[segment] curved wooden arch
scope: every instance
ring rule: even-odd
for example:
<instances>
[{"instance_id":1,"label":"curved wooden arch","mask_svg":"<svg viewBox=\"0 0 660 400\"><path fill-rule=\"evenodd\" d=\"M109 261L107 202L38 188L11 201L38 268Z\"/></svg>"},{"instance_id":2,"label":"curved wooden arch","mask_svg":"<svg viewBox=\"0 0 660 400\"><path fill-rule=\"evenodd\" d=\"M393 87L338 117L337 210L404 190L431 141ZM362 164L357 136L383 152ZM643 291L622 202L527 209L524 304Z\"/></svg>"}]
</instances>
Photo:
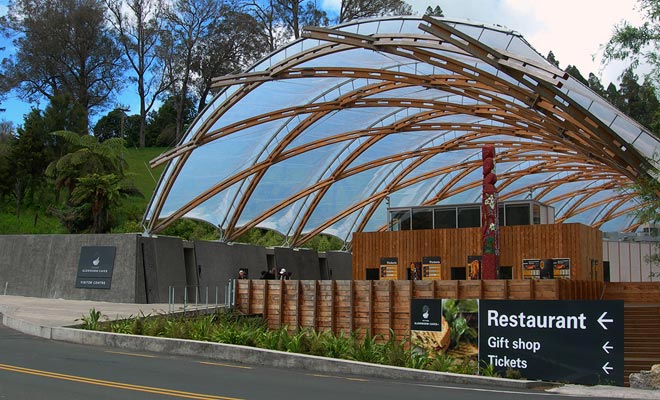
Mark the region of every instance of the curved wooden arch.
<instances>
[{"instance_id":1,"label":"curved wooden arch","mask_svg":"<svg viewBox=\"0 0 660 400\"><path fill-rule=\"evenodd\" d=\"M354 223L357 231L362 231L386 196L425 179L437 179L424 204L432 204L449 196L475 187L475 182L464 182L464 178L479 167L476 161L441 168L421 178L413 175L417 168L443 152L477 148L490 143L503 150L497 162L530 162L530 167L520 167L500 175L499 190L506 190L527 175L539 172L565 173L559 178L507 191L501 198L513 198L529 188L542 190L535 198L540 199L566 183L603 180L608 188L628 183L649 166L637 151L629 149L610 127L593 118L590 113L559 89L567 76L557 68L489 47L452 27L432 18L424 18L418 28L426 34L378 34L366 36L335 29L311 28L302 37L319 40L319 45L302 50L266 70L215 79L213 85L227 93L225 101L203 121L199 121L187 140L152 161L152 165L169 162L167 174L158 185L158 196L150 201L151 219L145 214L149 232L157 232L222 191L236 184L242 185L233 196L231 213L227 212L221 224L226 240L231 240L278 212L302 199L295 212L296 218L287 235L292 245L299 244L356 211L363 213ZM229 135L273 121L284 121L262 148L264 157L217 183L164 218L160 217L165 201L186 163L196 148ZM323 178L274 205L239 227L238 222L251 197L271 166L300 154L341 143L343 154L325 165L319 176ZM317 94L315 101L307 104L277 109L220 127L214 126L228 110L265 83L278 80L331 78L339 81L333 88ZM330 219L307 231L306 224L333 183L384 164L389 166L390 176L382 182L384 190L375 185L370 196L337 213ZM415 110L408 117L385 126L371 126L341 133L289 148L298 137L324 117L348 109L392 107L392 114L380 116L380 122L402 110ZM395 55L410 60L410 64L423 63L444 72L432 75L369 68L305 67L304 63L357 48ZM414 132L430 133L414 151L396 152L373 163L353 165L360 155L387 136ZM562 221L576 214L608 203L603 201L587 203L595 192L586 191L562 216ZM432 100L397 98L396 89L417 87L439 91ZM375 83L356 88L340 97L325 100L326 95L359 79ZM480 66L453 59L455 55L473 58L483 65L505 72L512 80L491 73ZM469 115L479 118L475 123L454 123L442 118L454 115ZM436 171L460 171L442 188ZM458 137L439 146L426 146L449 131ZM461 96L474 104L455 104L446 96ZM610 208L603 218L616 218L617 212ZM542 159L534 151L559 155ZM363 144L348 148L351 142L364 139ZM301 119L293 128L289 124L295 117ZM612 197L610 204L619 202L619 197ZM556 196L546 201L562 201ZM503 140L506 136L517 140Z\"/></svg>"}]
</instances>

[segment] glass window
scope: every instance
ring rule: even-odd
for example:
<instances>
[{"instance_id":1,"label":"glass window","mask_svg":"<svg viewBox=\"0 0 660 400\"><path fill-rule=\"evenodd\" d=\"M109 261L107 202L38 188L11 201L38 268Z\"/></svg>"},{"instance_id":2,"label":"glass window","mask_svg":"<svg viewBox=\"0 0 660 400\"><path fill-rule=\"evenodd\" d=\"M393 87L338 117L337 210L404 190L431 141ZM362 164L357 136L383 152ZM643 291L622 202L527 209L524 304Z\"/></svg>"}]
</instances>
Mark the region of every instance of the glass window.
<instances>
[{"instance_id":1,"label":"glass window","mask_svg":"<svg viewBox=\"0 0 660 400\"><path fill-rule=\"evenodd\" d=\"M398 210L396 211L391 211L390 214L391 230L394 231L407 230L411 230L411 214L410 210Z\"/></svg>"},{"instance_id":2,"label":"glass window","mask_svg":"<svg viewBox=\"0 0 660 400\"><path fill-rule=\"evenodd\" d=\"M459 208L458 213L458 228L473 227L479 227L481 222L480 209L477 207L472 207L468 208Z\"/></svg>"},{"instance_id":3,"label":"glass window","mask_svg":"<svg viewBox=\"0 0 660 400\"><path fill-rule=\"evenodd\" d=\"M413 211L412 224L412 230L423 229L433 229L433 209L416 209Z\"/></svg>"},{"instance_id":4,"label":"glass window","mask_svg":"<svg viewBox=\"0 0 660 400\"><path fill-rule=\"evenodd\" d=\"M451 229L456 228L457 224L456 219L456 208L450 208L448 209L436 209L434 212L435 217L434 224L435 229Z\"/></svg>"},{"instance_id":5,"label":"glass window","mask_svg":"<svg viewBox=\"0 0 660 400\"><path fill-rule=\"evenodd\" d=\"M499 205L498 210L498 225L501 226L505 226L505 209L503 205Z\"/></svg>"},{"instance_id":6,"label":"glass window","mask_svg":"<svg viewBox=\"0 0 660 400\"><path fill-rule=\"evenodd\" d=\"M506 211L505 220L506 226L521 225L530 225L530 208L529 204L517 204L515 205L506 205Z\"/></svg>"}]
</instances>

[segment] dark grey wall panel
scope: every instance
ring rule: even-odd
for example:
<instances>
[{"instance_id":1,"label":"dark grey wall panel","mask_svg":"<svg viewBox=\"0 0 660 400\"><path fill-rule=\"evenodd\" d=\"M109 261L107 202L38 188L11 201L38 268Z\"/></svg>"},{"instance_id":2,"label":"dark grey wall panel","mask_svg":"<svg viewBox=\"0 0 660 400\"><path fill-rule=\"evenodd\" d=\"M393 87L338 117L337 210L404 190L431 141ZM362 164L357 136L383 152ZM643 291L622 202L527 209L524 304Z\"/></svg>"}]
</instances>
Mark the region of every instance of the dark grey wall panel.
<instances>
[{"instance_id":1,"label":"dark grey wall panel","mask_svg":"<svg viewBox=\"0 0 660 400\"><path fill-rule=\"evenodd\" d=\"M218 302L224 302L225 287L229 279L233 279L237 277L239 268L248 268L250 279L259 279L261 271L267 269L266 249L262 247L244 244L230 244L217 242L199 241L195 241L195 256L197 264L197 269L200 289L204 290L208 287L210 297L214 297L217 289L219 298Z\"/></svg>"},{"instance_id":2,"label":"dark grey wall panel","mask_svg":"<svg viewBox=\"0 0 660 400\"><path fill-rule=\"evenodd\" d=\"M300 280L321 280L321 275L318 254L315 250L283 248L284 247L274 247L275 260L278 271L283 268L292 273L291 279Z\"/></svg>"},{"instance_id":3,"label":"dark grey wall panel","mask_svg":"<svg viewBox=\"0 0 660 400\"><path fill-rule=\"evenodd\" d=\"M183 241L179 238L171 237L144 237L139 239L144 251L143 256L144 262L143 269L146 283L147 303L168 303L168 291L170 286L183 290L187 286L183 245Z\"/></svg>"},{"instance_id":4,"label":"dark grey wall panel","mask_svg":"<svg viewBox=\"0 0 660 400\"><path fill-rule=\"evenodd\" d=\"M330 279L337 280L352 280L352 254L348 252L341 252L337 251L335 252L326 252L326 263L330 273Z\"/></svg>"}]
</instances>

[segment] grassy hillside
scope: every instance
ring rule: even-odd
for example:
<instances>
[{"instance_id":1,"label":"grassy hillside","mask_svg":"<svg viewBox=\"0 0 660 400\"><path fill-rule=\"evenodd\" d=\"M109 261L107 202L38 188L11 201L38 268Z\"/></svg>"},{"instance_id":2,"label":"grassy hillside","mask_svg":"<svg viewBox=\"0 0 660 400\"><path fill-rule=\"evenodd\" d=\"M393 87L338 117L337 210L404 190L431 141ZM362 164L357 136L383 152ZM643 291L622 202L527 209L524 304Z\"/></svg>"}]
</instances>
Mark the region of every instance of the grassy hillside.
<instances>
[{"instance_id":1,"label":"grassy hillside","mask_svg":"<svg viewBox=\"0 0 660 400\"><path fill-rule=\"evenodd\" d=\"M137 231L137 223L140 222L157 183L164 166L159 167L153 170L149 168L149 161L168 149L164 148L151 148L139 149L134 148L125 150L124 157L128 166L128 172L139 190L143 193L145 197L136 197L123 200L122 209L117 214L119 223L126 226L120 227L120 231ZM59 234L67 232L57 219L47 214L48 204L28 206L21 209L20 215L16 215L15 204L10 202L0 204L0 234Z\"/></svg>"},{"instance_id":2,"label":"grassy hillside","mask_svg":"<svg viewBox=\"0 0 660 400\"><path fill-rule=\"evenodd\" d=\"M142 216L154 191L159 178L164 169L164 165L158 167L152 170L149 166L148 162L167 150L166 148L145 148L143 149L133 148L125 151L124 158L128 166L128 172L139 190L144 194L144 198L135 197L124 200L124 208L132 210L137 208Z\"/></svg>"}]
</instances>

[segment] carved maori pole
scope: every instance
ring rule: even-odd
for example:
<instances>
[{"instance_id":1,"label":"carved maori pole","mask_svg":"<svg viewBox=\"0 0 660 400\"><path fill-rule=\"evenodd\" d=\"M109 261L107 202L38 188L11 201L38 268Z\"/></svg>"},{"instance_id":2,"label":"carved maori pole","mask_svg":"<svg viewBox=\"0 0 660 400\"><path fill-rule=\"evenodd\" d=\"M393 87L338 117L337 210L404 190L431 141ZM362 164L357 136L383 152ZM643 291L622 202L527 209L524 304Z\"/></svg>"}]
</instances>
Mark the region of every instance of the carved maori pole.
<instances>
[{"instance_id":1,"label":"carved maori pole","mask_svg":"<svg viewBox=\"0 0 660 400\"><path fill-rule=\"evenodd\" d=\"M494 146L484 146L482 149L483 173L482 216L481 230L482 236L482 279L496 279L499 259L499 234L498 205L498 194L495 185L497 178L495 172L495 150Z\"/></svg>"}]
</instances>

